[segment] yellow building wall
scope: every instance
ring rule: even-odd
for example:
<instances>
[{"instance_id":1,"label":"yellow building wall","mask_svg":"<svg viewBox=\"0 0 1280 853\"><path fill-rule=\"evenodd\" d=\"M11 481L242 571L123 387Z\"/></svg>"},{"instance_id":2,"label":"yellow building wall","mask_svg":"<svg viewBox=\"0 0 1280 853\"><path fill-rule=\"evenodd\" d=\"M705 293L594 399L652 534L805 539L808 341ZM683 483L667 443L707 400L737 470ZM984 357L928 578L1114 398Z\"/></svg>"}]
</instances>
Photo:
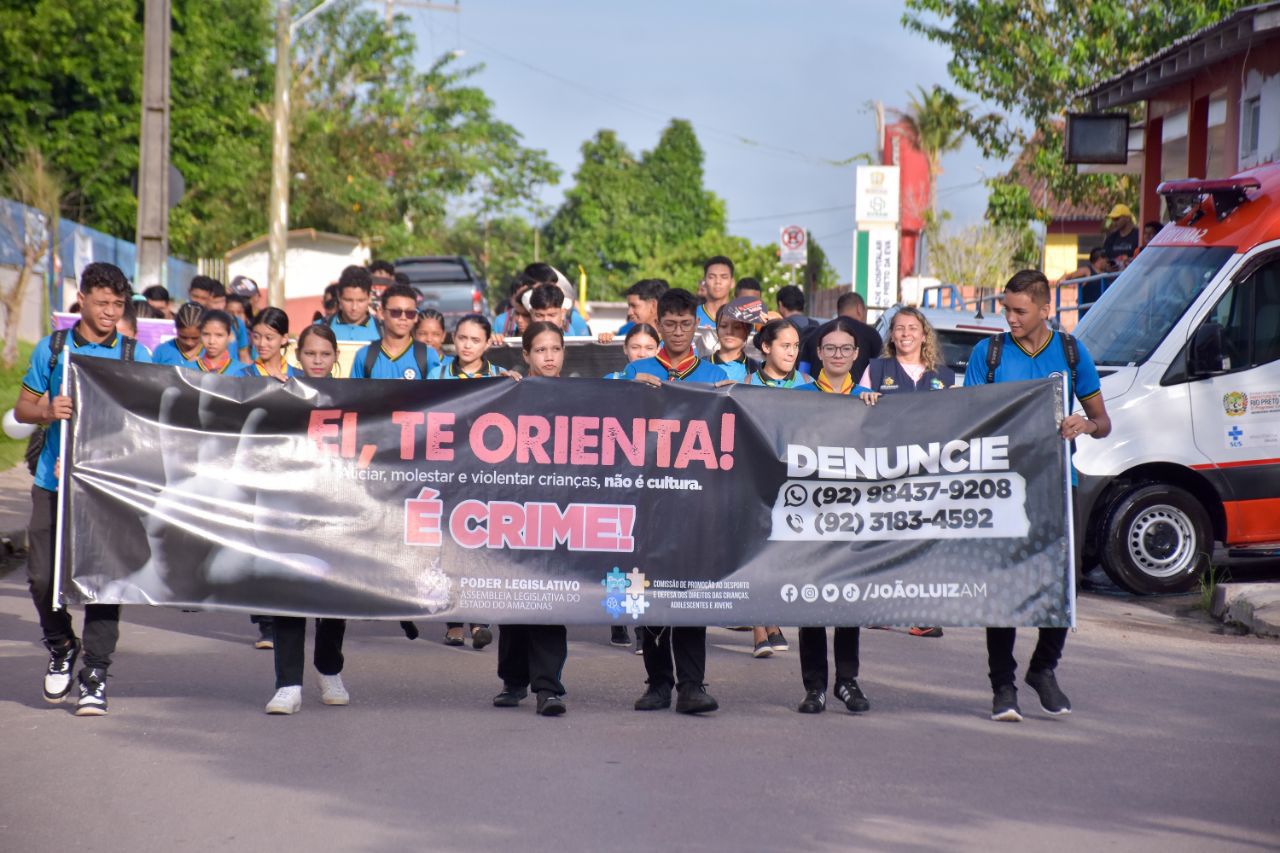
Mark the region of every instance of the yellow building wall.
<instances>
[{"instance_id":1,"label":"yellow building wall","mask_svg":"<svg viewBox=\"0 0 1280 853\"><path fill-rule=\"evenodd\" d=\"M1078 268L1082 260L1078 247L1078 235L1072 234L1048 234L1045 239L1043 263L1043 272L1050 281L1054 281Z\"/></svg>"}]
</instances>

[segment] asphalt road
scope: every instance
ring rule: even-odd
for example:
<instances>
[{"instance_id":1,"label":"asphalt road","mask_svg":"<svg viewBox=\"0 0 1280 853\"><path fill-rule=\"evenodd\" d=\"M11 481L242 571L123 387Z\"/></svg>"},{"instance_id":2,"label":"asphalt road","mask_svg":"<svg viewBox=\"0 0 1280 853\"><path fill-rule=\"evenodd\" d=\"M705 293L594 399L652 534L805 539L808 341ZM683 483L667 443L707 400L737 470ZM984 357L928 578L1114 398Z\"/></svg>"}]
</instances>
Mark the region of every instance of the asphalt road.
<instances>
[{"instance_id":1,"label":"asphalt road","mask_svg":"<svg viewBox=\"0 0 1280 853\"><path fill-rule=\"evenodd\" d=\"M12 575L0 585L0 850L574 850L873 850L991 849L1250 850L1280 846L1280 642L1219 634L1183 600L1156 610L1122 597L1090 594L1081 600L1082 628L1070 638L1059 677L1077 709L1069 718L1047 718L1024 686L1022 724L991 723L981 631L951 629L937 641L883 631L864 631L862 683L874 707L864 716L833 709L816 718L795 713L802 692L795 649L770 659L751 659L747 635L713 628L708 677L723 710L704 719L629 710L644 681L641 659L609 644L603 626L571 629L567 716L539 719L528 702L515 711L491 708L496 651L445 648L434 624L412 643L388 623L355 623L348 630L346 680L353 697L350 707L323 707L309 671L301 714L269 718L261 709L272 693L272 654L253 649L247 616L127 608L106 718L76 718L69 705L47 706L38 694L45 657L26 591ZM1018 656L1025 662L1032 645L1024 634Z\"/></svg>"}]
</instances>

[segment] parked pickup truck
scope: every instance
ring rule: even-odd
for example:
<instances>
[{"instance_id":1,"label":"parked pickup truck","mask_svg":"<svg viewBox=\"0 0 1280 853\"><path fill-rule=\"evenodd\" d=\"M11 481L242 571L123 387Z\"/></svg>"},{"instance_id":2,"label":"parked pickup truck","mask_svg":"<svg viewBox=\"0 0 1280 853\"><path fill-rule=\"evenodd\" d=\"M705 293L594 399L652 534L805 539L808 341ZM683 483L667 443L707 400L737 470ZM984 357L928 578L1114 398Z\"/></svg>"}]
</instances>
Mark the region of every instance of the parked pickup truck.
<instances>
[{"instance_id":1,"label":"parked pickup truck","mask_svg":"<svg viewBox=\"0 0 1280 853\"><path fill-rule=\"evenodd\" d=\"M426 256L396 259L394 263L397 273L404 273L409 279L411 285L421 294L420 309L435 309L445 316L445 331L451 331L459 319L468 314L477 313L493 319L487 296L487 284L471 267L467 260L460 256Z\"/></svg>"}]
</instances>

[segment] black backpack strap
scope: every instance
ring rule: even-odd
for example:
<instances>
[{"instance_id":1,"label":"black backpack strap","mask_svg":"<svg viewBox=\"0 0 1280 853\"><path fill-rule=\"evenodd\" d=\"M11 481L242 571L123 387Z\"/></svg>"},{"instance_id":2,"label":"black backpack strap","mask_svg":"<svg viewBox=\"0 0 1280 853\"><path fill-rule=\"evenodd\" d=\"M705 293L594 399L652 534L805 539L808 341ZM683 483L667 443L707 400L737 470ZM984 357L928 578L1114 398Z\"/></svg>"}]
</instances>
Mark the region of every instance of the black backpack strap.
<instances>
[{"instance_id":1,"label":"black backpack strap","mask_svg":"<svg viewBox=\"0 0 1280 853\"><path fill-rule=\"evenodd\" d=\"M67 329L54 330L50 337L50 359L48 365L48 369L51 373L56 367L62 351L65 347L66 342L69 332Z\"/></svg>"},{"instance_id":2,"label":"black backpack strap","mask_svg":"<svg viewBox=\"0 0 1280 853\"><path fill-rule=\"evenodd\" d=\"M121 336L121 361L134 362L137 343L136 339L126 336Z\"/></svg>"},{"instance_id":3,"label":"black backpack strap","mask_svg":"<svg viewBox=\"0 0 1280 853\"><path fill-rule=\"evenodd\" d=\"M1077 366L1079 362L1079 348L1077 340L1070 333L1059 332L1066 360L1070 373L1071 393L1075 394L1077 371Z\"/></svg>"},{"instance_id":4,"label":"black backpack strap","mask_svg":"<svg viewBox=\"0 0 1280 853\"><path fill-rule=\"evenodd\" d=\"M381 337L368 345L364 361L364 378L371 378L371 374L374 366L376 364L382 343Z\"/></svg>"},{"instance_id":5,"label":"black backpack strap","mask_svg":"<svg viewBox=\"0 0 1280 853\"><path fill-rule=\"evenodd\" d=\"M426 345L420 342L415 340L412 345L420 376L423 380L428 378L428 349Z\"/></svg>"},{"instance_id":6,"label":"black backpack strap","mask_svg":"<svg viewBox=\"0 0 1280 853\"><path fill-rule=\"evenodd\" d=\"M990 339L986 362L987 370L987 384L995 383L995 373L1001 361L1005 335L1003 332Z\"/></svg>"}]
</instances>

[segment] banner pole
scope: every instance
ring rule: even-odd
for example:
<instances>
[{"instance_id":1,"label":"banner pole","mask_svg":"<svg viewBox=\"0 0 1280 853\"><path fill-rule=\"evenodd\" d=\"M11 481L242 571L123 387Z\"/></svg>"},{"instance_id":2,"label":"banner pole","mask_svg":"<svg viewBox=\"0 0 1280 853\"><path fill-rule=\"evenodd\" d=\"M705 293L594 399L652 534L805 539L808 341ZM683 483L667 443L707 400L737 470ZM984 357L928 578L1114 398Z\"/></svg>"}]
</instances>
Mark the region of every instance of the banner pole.
<instances>
[{"instance_id":1,"label":"banner pole","mask_svg":"<svg viewBox=\"0 0 1280 853\"><path fill-rule=\"evenodd\" d=\"M52 606L54 610L63 609L61 600L64 516L62 509L62 501L65 495L65 485L67 474L66 456L67 452L67 419L59 420L60 440L58 471L58 493L55 502L55 546L53 575ZM61 356L63 371L60 393L65 396L69 385L69 358L70 346L65 346L62 351Z\"/></svg>"},{"instance_id":2,"label":"banner pole","mask_svg":"<svg viewBox=\"0 0 1280 853\"><path fill-rule=\"evenodd\" d=\"M1065 437L1062 441L1066 443L1065 462L1063 471L1066 515L1067 549L1067 586L1070 623L1069 627L1074 630L1077 626L1076 613L1076 558L1073 496L1071 443ZM1067 377L1061 376L1063 414L1064 418L1070 415L1071 391Z\"/></svg>"}]
</instances>

